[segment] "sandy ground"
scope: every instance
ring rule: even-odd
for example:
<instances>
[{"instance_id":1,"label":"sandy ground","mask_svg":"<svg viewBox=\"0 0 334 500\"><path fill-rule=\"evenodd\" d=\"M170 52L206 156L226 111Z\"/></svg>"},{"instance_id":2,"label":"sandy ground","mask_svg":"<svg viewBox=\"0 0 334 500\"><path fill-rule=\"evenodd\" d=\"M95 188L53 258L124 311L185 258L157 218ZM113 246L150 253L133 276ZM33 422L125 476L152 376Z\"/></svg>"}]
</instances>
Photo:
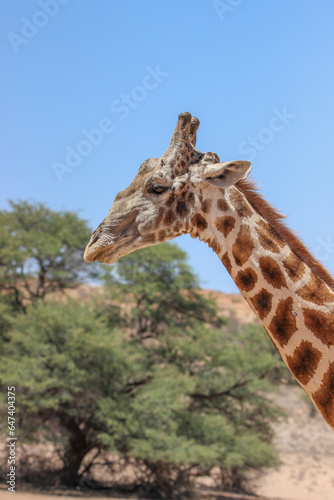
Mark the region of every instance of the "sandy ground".
<instances>
[{"instance_id":1,"label":"sandy ground","mask_svg":"<svg viewBox=\"0 0 334 500\"><path fill-rule=\"evenodd\" d=\"M88 496L83 497L78 495L68 496L70 495L49 495L42 493L35 493L21 492L11 493L4 491L0 489L0 500L67 500L71 500L87 498L91 500L145 500L140 497L134 496L123 497L119 496L116 497L112 496L104 497L100 496L98 497ZM205 500L267 500L266 498L257 496L255 497L253 496L223 493L217 492L205 497ZM196 500L204 500L204 497L200 496L197 496ZM269 499L272 500L282 500L277 498L275 499Z\"/></svg>"},{"instance_id":2,"label":"sandy ground","mask_svg":"<svg viewBox=\"0 0 334 500\"><path fill-rule=\"evenodd\" d=\"M17 492L13 493L6 491L0 490L0 500L61 500L74 500L80 498L88 498L92 500L95 498L99 500L135 500L139 497L94 497L88 496L90 497L85 497L74 495L76 496L60 495L50 495L43 493L39 493Z\"/></svg>"},{"instance_id":3,"label":"sandy ground","mask_svg":"<svg viewBox=\"0 0 334 500\"><path fill-rule=\"evenodd\" d=\"M269 471L262 479L257 489L258 493L270 498L275 497L294 500L334 500L334 433L321 417L319 413L314 411L311 405L305 398L302 390L298 386L290 388L282 387L275 398L277 403L290 415L287 420L282 422L277 426L275 443L279 451L282 464L278 469Z\"/></svg>"}]
</instances>

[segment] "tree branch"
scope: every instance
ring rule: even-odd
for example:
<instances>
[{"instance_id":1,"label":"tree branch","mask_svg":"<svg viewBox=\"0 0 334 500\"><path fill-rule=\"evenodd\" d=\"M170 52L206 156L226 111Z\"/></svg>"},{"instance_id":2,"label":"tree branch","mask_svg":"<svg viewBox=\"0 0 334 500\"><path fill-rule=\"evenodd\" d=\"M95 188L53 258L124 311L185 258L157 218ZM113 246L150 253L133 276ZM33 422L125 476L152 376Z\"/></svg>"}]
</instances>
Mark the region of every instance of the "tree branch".
<instances>
[{"instance_id":1,"label":"tree branch","mask_svg":"<svg viewBox=\"0 0 334 500\"><path fill-rule=\"evenodd\" d=\"M232 387L226 390L220 392L207 395L198 393L193 393L189 395L195 399L204 400L210 400L215 399L222 396L228 395L234 397L232 393L234 390L244 386L248 384L250 380L244 380L243 382L239 382L235 383Z\"/></svg>"}]
</instances>

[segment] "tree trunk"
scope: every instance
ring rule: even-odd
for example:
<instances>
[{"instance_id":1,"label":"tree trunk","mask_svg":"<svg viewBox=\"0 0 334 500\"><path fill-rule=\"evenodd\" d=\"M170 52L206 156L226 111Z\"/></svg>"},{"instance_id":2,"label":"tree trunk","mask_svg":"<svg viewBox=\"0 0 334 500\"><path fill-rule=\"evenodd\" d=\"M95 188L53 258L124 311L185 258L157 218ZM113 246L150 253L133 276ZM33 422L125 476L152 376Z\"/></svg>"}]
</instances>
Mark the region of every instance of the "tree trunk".
<instances>
[{"instance_id":1,"label":"tree trunk","mask_svg":"<svg viewBox=\"0 0 334 500\"><path fill-rule=\"evenodd\" d=\"M87 448L78 449L68 448L65 453L63 460L64 462L64 466L60 473L61 483L66 486L73 487L78 485L78 472L81 464L88 451L90 451L91 447Z\"/></svg>"},{"instance_id":2,"label":"tree trunk","mask_svg":"<svg viewBox=\"0 0 334 500\"><path fill-rule=\"evenodd\" d=\"M78 485L78 472L81 464L84 458L89 451L95 447L91 443L87 442L85 433L80 429L76 422L72 419L68 419L66 427L70 434L68 445L63 456L63 460L64 466L60 472L60 477L62 484L72 487Z\"/></svg>"}]
</instances>

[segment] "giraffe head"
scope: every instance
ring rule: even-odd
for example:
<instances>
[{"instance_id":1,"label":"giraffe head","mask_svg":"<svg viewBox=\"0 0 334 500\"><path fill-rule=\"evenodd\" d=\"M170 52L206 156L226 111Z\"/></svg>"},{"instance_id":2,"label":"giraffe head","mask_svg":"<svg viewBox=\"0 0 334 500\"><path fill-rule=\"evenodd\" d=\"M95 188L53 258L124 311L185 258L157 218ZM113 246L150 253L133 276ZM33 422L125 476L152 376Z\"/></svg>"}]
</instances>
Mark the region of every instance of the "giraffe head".
<instances>
[{"instance_id":1,"label":"giraffe head","mask_svg":"<svg viewBox=\"0 0 334 500\"><path fill-rule=\"evenodd\" d=\"M142 164L135 178L129 187L117 194L108 214L93 234L83 256L88 263L95 260L112 264L122 257L137 249L172 239L184 233L190 233L195 237L205 229L206 222L202 214L206 211L203 200L210 200L210 190L223 189L233 185L247 176L251 169L250 163L246 161L239 161L220 163L219 157L213 153L202 153L196 149L196 133L199 126L199 120L186 111L180 115L168 149L161 158L151 158Z\"/></svg>"}]
</instances>

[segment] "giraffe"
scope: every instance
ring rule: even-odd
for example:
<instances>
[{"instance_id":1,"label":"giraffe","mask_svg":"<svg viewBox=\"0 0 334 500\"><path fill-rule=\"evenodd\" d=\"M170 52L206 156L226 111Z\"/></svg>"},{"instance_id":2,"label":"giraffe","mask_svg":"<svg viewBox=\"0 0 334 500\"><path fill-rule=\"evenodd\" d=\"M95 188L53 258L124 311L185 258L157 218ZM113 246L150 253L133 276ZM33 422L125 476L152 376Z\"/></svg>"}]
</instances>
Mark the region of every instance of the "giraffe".
<instances>
[{"instance_id":1,"label":"giraffe","mask_svg":"<svg viewBox=\"0 0 334 500\"><path fill-rule=\"evenodd\" d=\"M258 193L253 184L247 177L252 165L247 161L221 162L215 153L202 153L196 149L196 136L200 121L187 112L180 114L169 147L162 157L149 159L143 163L130 186L117 194L108 214L92 235L84 254L86 262L97 261L112 264L125 255L137 249L169 240L186 233L207 243L219 257L244 297L264 327L288 367L330 426L334 429L334 280L297 237L282 221L282 216Z\"/></svg>"}]
</instances>

